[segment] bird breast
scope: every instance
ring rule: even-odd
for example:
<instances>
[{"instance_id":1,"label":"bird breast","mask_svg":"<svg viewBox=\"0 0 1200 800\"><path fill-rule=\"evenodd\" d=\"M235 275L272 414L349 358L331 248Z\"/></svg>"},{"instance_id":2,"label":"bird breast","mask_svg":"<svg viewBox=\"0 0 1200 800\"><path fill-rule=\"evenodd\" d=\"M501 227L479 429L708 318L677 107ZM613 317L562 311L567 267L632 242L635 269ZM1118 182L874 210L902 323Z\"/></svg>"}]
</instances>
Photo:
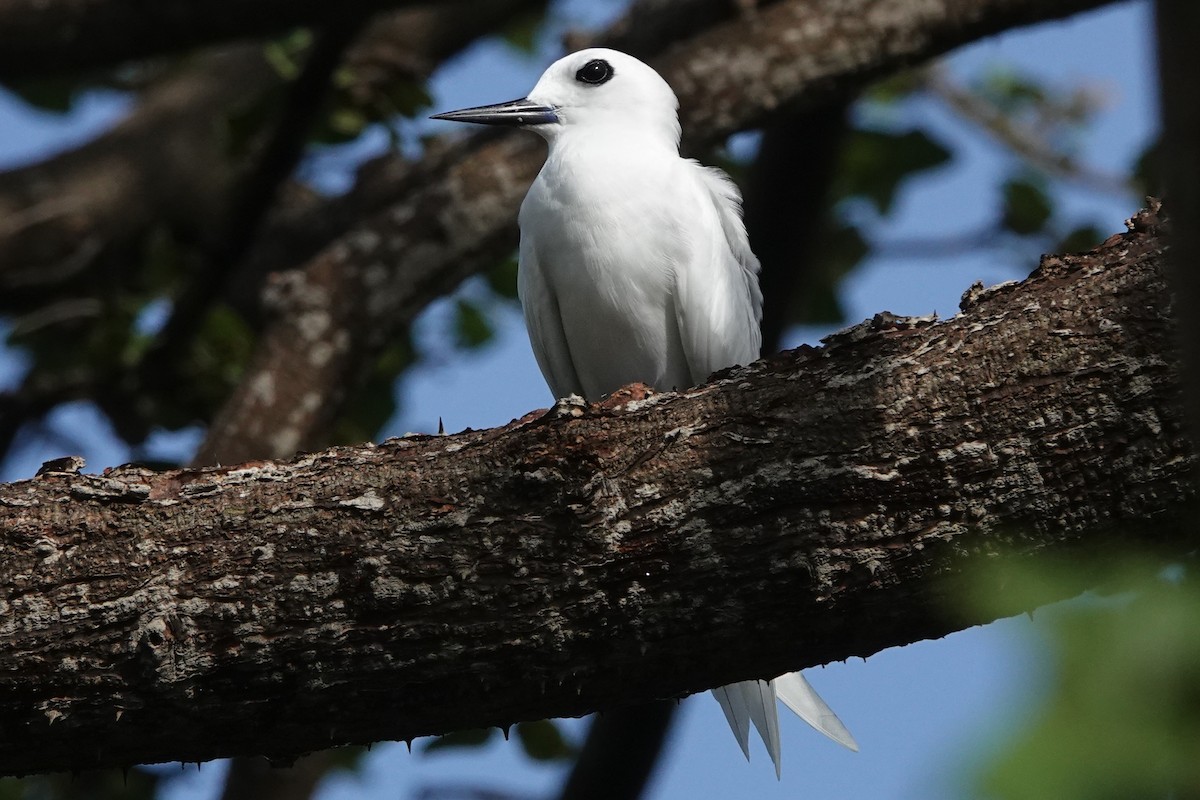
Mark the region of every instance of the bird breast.
<instances>
[{"instance_id":1,"label":"bird breast","mask_svg":"<svg viewBox=\"0 0 1200 800\"><path fill-rule=\"evenodd\" d=\"M681 224L696 200L685 190L692 177L678 155L599 145L577 150L555 147L521 207L522 249L536 254L537 273L522 278L543 281L557 305L570 358L587 397L593 399L634 381L643 382L664 390L687 387L691 382L680 338L674 304L675 271L690 257Z\"/></svg>"}]
</instances>

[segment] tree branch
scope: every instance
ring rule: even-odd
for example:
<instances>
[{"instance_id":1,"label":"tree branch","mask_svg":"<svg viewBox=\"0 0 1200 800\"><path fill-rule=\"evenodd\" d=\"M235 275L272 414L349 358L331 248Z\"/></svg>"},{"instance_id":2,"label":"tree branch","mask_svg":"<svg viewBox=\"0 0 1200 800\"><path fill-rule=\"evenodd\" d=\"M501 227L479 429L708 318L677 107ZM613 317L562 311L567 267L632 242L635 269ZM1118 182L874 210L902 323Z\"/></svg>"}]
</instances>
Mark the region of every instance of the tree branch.
<instances>
[{"instance_id":1,"label":"tree branch","mask_svg":"<svg viewBox=\"0 0 1200 800\"><path fill-rule=\"evenodd\" d=\"M1181 300L1180 308L1192 308L1200 299L1200 193L1200 90L1189 78L1200 65L1200 54L1195 45L1200 29L1200 7L1184 0L1158 0L1155 5L1158 60L1163 131L1162 162L1160 168L1173 209L1178 210L1171 256L1173 288ZM1180 314L1181 338L1189 369L1185 370L1189 399L1191 431L1200 431L1200 320L1195 313Z\"/></svg>"},{"instance_id":2,"label":"tree branch","mask_svg":"<svg viewBox=\"0 0 1200 800\"><path fill-rule=\"evenodd\" d=\"M0 680L6 735L0 743L0 772L22 772L254 753L285 757L316 748L583 713L801 668L943 634L987 619L949 608L947 579L1000 552L1018 559L1097 548L1110 536L1176 553L1194 550L1190 444L1182 435L1181 391L1157 218L1143 212L1132 227L1091 254L1046 258L1030 280L966 293L963 314L944 322L884 315L832 338L828 346L782 354L685 393L651 395L632 387L593 407L569 401L500 429L406 439L239 467L154 473L130 466L95 476L55 473L0 487L0 584L9 587L0 621L6 656Z\"/></svg>"},{"instance_id":3,"label":"tree branch","mask_svg":"<svg viewBox=\"0 0 1200 800\"><path fill-rule=\"evenodd\" d=\"M209 249L227 249L229 206L241 168L229 150L227 128L221 123L283 86L285 80L264 58L262 46L252 44L206 53L189 68L158 81L142 92L137 107L115 128L87 144L34 165L0 173L0 308L25 308L72 280L105 252L124 247L155 225L164 225L185 240L199 241ZM545 0L457 0L432 7L403 10L376 17L347 55L357 93L401 80L423 81L435 66L473 41L518 16L540 7ZM287 269L311 256L356 220L400 196L381 192L378 181L370 181L367 191L352 193L355 208L342 212L343 200L292 202L275 207L266 239L287 255L269 266ZM108 260L124 265L131 257L124 253ZM406 184L397 180L390 189L403 192ZM280 220L295 220L279 231ZM257 297L257 279L250 296Z\"/></svg>"},{"instance_id":4,"label":"tree branch","mask_svg":"<svg viewBox=\"0 0 1200 800\"><path fill-rule=\"evenodd\" d=\"M264 333L247 374L217 418L200 450L202 463L216 449L237 454L237 461L266 453L283 458L298 448L322 447L326 429L383 344L405 328L432 299L454 289L465 278L495 264L516 246L515 211L542 162L542 147L531 134L474 137L453 159L437 156L448 165L444 174L429 174L422 187L397 204L369 218L316 257L303 272L282 278L271 294L278 320ZM690 143L711 143L762 120L775 108L803 109L856 90L876 75L1016 24L1061 17L1078 10L1104 5L1107 0L936 0L912 14L907 1L782 0L746 17L720 24L653 62L679 93L684 130Z\"/></svg>"},{"instance_id":5,"label":"tree branch","mask_svg":"<svg viewBox=\"0 0 1200 800\"><path fill-rule=\"evenodd\" d=\"M287 86L281 113L274 122L252 166L238 182L229 202L220 242L208 255L206 268L186 282L175 298L171 315L139 365L139 384L159 389L178 384L179 365L215 300L221 296L246 253L253 244L279 193L303 155L310 131L318 121L335 72L343 62L346 53L367 22L367 17L348 15L330 22L318 31L300 73Z\"/></svg>"},{"instance_id":6,"label":"tree branch","mask_svg":"<svg viewBox=\"0 0 1200 800\"><path fill-rule=\"evenodd\" d=\"M152 3L132 4L118 0L0 0L0 80L7 81L116 65L126 61L177 52L208 44L268 36L297 27L328 25L331 21L419 4L419 0L347 0L336 4L313 0L241 0L221 2L210 0L156 0Z\"/></svg>"},{"instance_id":7,"label":"tree branch","mask_svg":"<svg viewBox=\"0 0 1200 800\"><path fill-rule=\"evenodd\" d=\"M126 375L111 375L112 365L102 361L70 376L70 393L47 393L40 384L63 385L60 376L31 373L20 390L0 399L14 414L0 415L0 454L6 453L15 432L63 400L86 395L98 401L122 433L137 441L153 420L146 418L147 404L129 402L131 391L168 382L179 366L163 369L213 298L210 293L226 282L238 308L257 320L262 281L267 270L291 268L309 258L367 214L396 201L408 188L396 159L387 160L388 168L366 171L351 194L319 203L293 185L287 202L276 203L264 227L257 224L268 190L298 145L296 117L307 116L312 88L296 86L291 94L302 99L285 105L293 119L276 124L278 146L265 146L275 156L255 174L246 175L228 148L224 121L281 86L283 77L266 63L261 46L247 45L206 54L189 69L147 88L137 108L113 130L79 148L35 165L0 174L0 308L23 316L62 295L102 295L136 280L147 232L165 228L183 242L198 242L209 258L195 270L196 291L176 305L191 313L175 315L144 363ZM346 57L356 70L355 84L424 79L431 68L482 35L541 6L545 0L460 0L382 15L369 26ZM257 229L253 251L238 259ZM271 455L260 450L242 456ZM404 170L419 179L421 170ZM223 273L217 280L208 266Z\"/></svg>"}]
</instances>

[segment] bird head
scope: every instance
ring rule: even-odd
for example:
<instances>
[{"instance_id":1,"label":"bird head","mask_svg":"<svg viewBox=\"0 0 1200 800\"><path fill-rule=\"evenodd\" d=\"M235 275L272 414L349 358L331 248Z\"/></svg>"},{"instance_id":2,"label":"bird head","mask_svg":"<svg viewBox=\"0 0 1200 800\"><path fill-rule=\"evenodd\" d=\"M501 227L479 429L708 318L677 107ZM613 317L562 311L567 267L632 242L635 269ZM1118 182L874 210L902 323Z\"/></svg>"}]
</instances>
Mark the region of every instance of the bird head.
<instances>
[{"instance_id":1,"label":"bird head","mask_svg":"<svg viewBox=\"0 0 1200 800\"><path fill-rule=\"evenodd\" d=\"M637 134L668 138L677 146L680 133L677 115L678 101L668 84L650 67L634 57L611 49L591 48L573 53L557 61L548 68L528 95L518 100L437 114L434 119L528 128L552 142L562 136L585 132L603 135L628 135Z\"/></svg>"}]
</instances>

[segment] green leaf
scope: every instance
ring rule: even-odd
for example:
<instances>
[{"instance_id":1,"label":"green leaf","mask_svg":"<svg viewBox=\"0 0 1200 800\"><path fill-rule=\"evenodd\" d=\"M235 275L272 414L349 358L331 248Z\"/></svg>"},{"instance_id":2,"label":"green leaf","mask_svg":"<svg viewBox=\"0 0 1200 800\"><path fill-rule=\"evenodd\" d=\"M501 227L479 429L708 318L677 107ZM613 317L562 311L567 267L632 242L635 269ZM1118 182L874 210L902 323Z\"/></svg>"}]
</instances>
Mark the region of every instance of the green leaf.
<instances>
[{"instance_id":1,"label":"green leaf","mask_svg":"<svg viewBox=\"0 0 1200 800\"><path fill-rule=\"evenodd\" d=\"M412 117L422 110L431 106L433 101L425 85L419 82L410 80L398 80L385 87L381 95L375 99L375 119L382 122L397 114L408 117Z\"/></svg>"},{"instance_id":2,"label":"green leaf","mask_svg":"<svg viewBox=\"0 0 1200 800\"><path fill-rule=\"evenodd\" d=\"M1020 74L1006 67L994 67L987 72L982 81L978 82L977 89L986 99L1007 113L1014 114L1031 107L1046 105L1048 93L1037 80Z\"/></svg>"},{"instance_id":3,"label":"green leaf","mask_svg":"<svg viewBox=\"0 0 1200 800\"><path fill-rule=\"evenodd\" d=\"M526 754L534 760L545 761L573 759L577 754L576 748L564 738L558 726L548 720L521 723L516 726L516 735Z\"/></svg>"},{"instance_id":4,"label":"green leaf","mask_svg":"<svg viewBox=\"0 0 1200 800\"><path fill-rule=\"evenodd\" d=\"M845 314L839 298L838 288L845 275L857 267L868 254L870 249L857 227L831 218L817 230L812 251L806 255L804 267L789 299L786 313L788 324L837 324L845 321Z\"/></svg>"},{"instance_id":5,"label":"green leaf","mask_svg":"<svg viewBox=\"0 0 1200 800\"><path fill-rule=\"evenodd\" d=\"M1085 252L1094 248L1103 241L1104 235L1097 226L1089 224L1076 227L1061 238L1057 244L1052 248L1055 253Z\"/></svg>"},{"instance_id":6,"label":"green leaf","mask_svg":"<svg viewBox=\"0 0 1200 800\"><path fill-rule=\"evenodd\" d=\"M1011 178L1002 185L1003 206L1001 222L1003 227L1019 235L1031 235L1042 231L1053 214L1053 204L1040 182L1024 178Z\"/></svg>"},{"instance_id":7,"label":"green leaf","mask_svg":"<svg viewBox=\"0 0 1200 800\"><path fill-rule=\"evenodd\" d=\"M516 256L512 255L487 272L485 277L491 290L499 296L510 299L517 299L517 284L518 260Z\"/></svg>"},{"instance_id":8,"label":"green leaf","mask_svg":"<svg viewBox=\"0 0 1200 800\"><path fill-rule=\"evenodd\" d=\"M56 113L65 113L69 111L77 94L86 87L76 78L56 78L50 77L19 82L6 86L28 104L44 111Z\"/></svg>"},{"instance_id":9,"label":"green leaf","mask_svg":"<svg viewBox=\"0 0 1200 800\"><path fill-rule=\"evenodd\" d=\"M269 42L264 45L264 58L274 68L278 75L286 80L292 80L299 74L304 53L308 50L312 43L312 35L310 30L301 28Z\"/></svg>"},{"instance_id":10,"label":"green leaf","mask_svg":"<svg viewBox=\"0 0 1200 800\"><path fill-rule=\"evenodd\" d=\"M890 212L896 193L903 182L916 174L943 165L951 159L951 152L924 132L917 130L900 133L860 130L851 133L843 149L838 177L835 181L834 196L838 199L861 197L871 201L882 215Z\"/></svg>"},{"instance_id":11,"label":"green leaf","mask_svg":"<svg viewBox=\"0 0 1200 800\"><path fill-rule=\"evenodd\" d=\"M427 753L450 749L482 746L492 739L498 729L494 728L473 729L449 733L436 738L424 745L422 752Z\"/></svg>"},{"instance_id":12,"label":"green leaf","mask_svg":"<svg viewBox=\"0 0 1200 800\"><path fill-rule=\"evenodd\" d=\"M362 109L346 106L342 106L333 109L328 116L327 121L328 128L334 134L347 140L355 138L367 127L369 121Z\"/></svg>"},{"instance_id":13,"label":"green leaf","mask_svg":"<svg viewBox=\"0 0 1200 800\"><path fill-rule=\"evenodd\" d=\"M403 371L412 365L414 357L410 341L404 336L385 350L377 360L373 369L363 384L348 401L344 411L334 427L331 439L336 443L357 443L374 439L385 423L395 415L397 408L396 380Z\"/></svg>"},{"instance_id":14,"label":"green leaf","mask_svg":"<svg viewBox=\"0 0 1200 800\"><path fill-rule=\"evenodd\" d=\"M356 772L360 769L369 751L367 747L361 746L343 746L329 750L331 769L338 770Z\"/></svg>"},{"instance_id":15,"label":"green leaf","mask_svg":"<svg viewBox=\"0 0 1200 800\"><path fill-rule=\"evenodd\" d=\"M461 298L457 303L454 325L454 334L459 346L466 348L476 348L488 342L493 336L492 328L485 314L475 305Z\"/></svg>"},{"instance_id":16,"label":"green leaf","mask_svg":"<svg viewBox=\"0 0 1200 800\"><path fill-rule=\"evenodd\" d=\"M923 87L924 79L920 70L905 70L890 77L879 81L871 85L862 97L869 102L884 104L892 104L902 101Z\"/></svg>"},{"instance_id":17,"label":"green leaf","mask_svg":"<svg viewBox=\"0 0 1200 800\"><path fill-rule=\"evenodd\" d=\"M1133 167L1133 177L1138 189L1139 194L1160 197L1164 190L1164 183L1160 167L1162 157L1160 140L1156 139L1148 144L1136 160Z\"/></svg>"},{"instance_id":18,"label":"green leaf","mask_svg":"<svg viewBox=\"0 0 1200 800\"><path fill-rule=\"evenodd\" d=\"M532 56L537 50L537 36L542 27L545 17L544 8L538 8L517 15L500 29L500 35L503 41L520 52Z\"/></svg>"}]
</instances>

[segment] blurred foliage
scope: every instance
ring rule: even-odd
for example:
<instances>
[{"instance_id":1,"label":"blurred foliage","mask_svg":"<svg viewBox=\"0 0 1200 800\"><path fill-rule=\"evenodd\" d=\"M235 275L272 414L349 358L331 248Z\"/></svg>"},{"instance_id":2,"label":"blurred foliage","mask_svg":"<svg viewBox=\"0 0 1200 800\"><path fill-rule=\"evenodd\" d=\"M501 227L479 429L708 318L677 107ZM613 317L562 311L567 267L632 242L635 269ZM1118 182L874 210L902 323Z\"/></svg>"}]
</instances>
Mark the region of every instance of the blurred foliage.
<instances>
[{"instance_id":1,"label":"blurred foliage","mask_svg":"<svg viewBox=\"0 0 1200 800\"><path fill-rule=\"evenodd\" d=\"M578 754L577 748L563 737L561 730L554 722L547 720L518 723L516 727L517 738L527 756L537 761L550 761L572 759Z\"/></svg>"},{"instance_id":2,"label":"blurred foliage","mask_svg":"<svg viewBox=\"0 0 1200 800\"><path fill-rule=\"evenodd\" d=\"M1095 222L1069 214L1063 207L1061 188L1070 182L1128 195L1131 208L1137 203L1136 189L1153 184L1152 159L1147 155L1136 165L1103 165L1113 172L1097 172L1078 155L1104 99L1102 93L1087 85L1056 86L1003 65L993 65L964 80L952 79L944 68L936 65L900 73L869 88L851 111L829 195L829 210L803 267L810 273L796 286L800 294L789 303L793 323L843 323L837 292L842 279L869 259L918 256L926 260L960 258L970 253L989 253L998 265L1010 265L1016 272L1032 270L1042 253L1087 250L1105 238ZM915 241L891 240L883 232L898 214L905 191L913 190L922 180L959 165L961 142L949 138L945 125L935 128L926 122L930 106L938 106L1008 149L1007 165L994 186L993 220L979 229L962 231L938 219L928 225L935 233Z\"/></svg>"},{"instance_id":3,"label":"blurred foliage","mask_svg":"<svg viewBox=\"0 0 1200 800\"><path fill-rule=\"evenodd\" d=\"M1052 665L1049 693L1039 697L1035 721L997 752L978 780L982 796L999 800L1111 800L1117 798L1200 798L1200 587L1194 558L1180 564L1166 565L1135 555L1122 559L1080 560L1071 565L1010 570L1003 574L1004 607L997 606L999 593L974 593L970 601L988 613L1011 613L1012 603L1033 607L1049 596L1061 596L1084 584L1102 587L1079 598L1040 610L1036 620ZM973 582L978 586L996 586L995 575Z\"/></svg>"},{"instance_id":4,"label":"blurred foliage","mask_svg":"<svg viewBox=\"0 0 1200 800\"><path fill-rule=\"evenodd\" d=\"M334 72L324 114L307 136L311 145L336 145L356 141L372 124L380 124L390 129L398 118L412 118L430 105L432 101L422 81L413 76L407 62L384 64L375 59L368 67L364 66L357 70L345 65ZM287 83L278 83L251 103L231 111L226 120L228 153L238 158L249 156L281 111L287 95ZM271 41L264 46L264 58L284 81L294 80L300 73L312 43L312 36L307 30L300 30Z\"/></svg>"},{"instance_id":5,"label":"blurred foliage","mask_svg":"<svg viewBox=\"0 0 1200 800\"><path fill-rule=\"evenodd\" d=\"M879 213L886 215L892 211L897 192L903 183L920 173L946 164L952 159L952 152L921 129L898 132L858 129L851 131L842 147L841 160L833 188L835 203L852 198L860 198L869 201Z\"/></svg>"},{"instance_id":6,"label":"blurred foliage","mask_svg":"<svg viewBox=\"0 0 1200 800\"><path fill-rule=\"evenodd\" d=\"M449 733L432 739L423 745L421 752L426 753L435 753L439 751L468 747L480 747L490 742L495 735L499 733L499 729L493 728L485 729L471 729Z\"/></svg>"},{"instance_id":7,"label":"blurred foliage","mask_svg":"<svg viewBox=\"0 0 1200 800\"><path fill-rule=\"evenodd\" d=\"M478 347L488 341L492 337L493 332L484 312L479 306L461 298L457 301L454 330L457 343L463 347Z\"/></svg>"},{"instance_id":8,"label":"blurred foliage","mask_svg":"<svg viewBox=\"0 0 1200 800\"><path fill-rule=\"evenodd\" d=\"M415 355L409 339L406 335L400 341L392 343L376 361L372 370L348 398L340 418L335 422L330 441L335 444L352 444L373 440L383 426L394 414L397 408L395 387L398 377L414 363Z\"/></svg>"},{"instance_id":9,"label":"blurred foliage","mask_svg":"<svg viewBox=\"0 0 1200 800\"><path fill-rule=\"evenodd\" d=\"M1054 213L1053 201L1047 193L1044 180L1039 176L1014 176L1005 181L1001 188L1003 198L1001 224L1007 230L1018 235L1030 235L1042 232Z\"/></svg>"},{"instance_id":10,"label":"blurred foliage","mask_svg":"<svg viewBox=\"0 0 1200 800\"><path fill-rule=\"evenodd\" d=\"M545 14L542 9L531 9L527 13L519 14L498 31L499 37L507 44L522 54L531 55L536 52L538 37L544 28Z\"/></svg>"},{"instance_id":11,"label":"blurred foliage","mask_svg":"<svg viewBox=\"0 0 1200 800\"><path fill-rule=\"evenodd\" d=\"M554 721L542 720L518 723L509 731L503 732L506 739L513 735L527 756L536 761L555 761L572 759L578 754L577 748L563 736L560 728ZM459 731L434 738L422 747L422 753L436 753L440 751L482 747L492 743L501 732L498 728Z\"/></svg>"},{"instance_id":12,"label":"blurred foliage","mask_svg":"<svg viewBox=\"0 0 1200 800\"><path fill-rule=\"evenodd\" d=\"M30 776L25 778L0 778L0 800L150 800L171 781L171 772L136 767L125 771L115 769L83 772L76 774L60 773Z\"/></svg>"}]
</instances>

